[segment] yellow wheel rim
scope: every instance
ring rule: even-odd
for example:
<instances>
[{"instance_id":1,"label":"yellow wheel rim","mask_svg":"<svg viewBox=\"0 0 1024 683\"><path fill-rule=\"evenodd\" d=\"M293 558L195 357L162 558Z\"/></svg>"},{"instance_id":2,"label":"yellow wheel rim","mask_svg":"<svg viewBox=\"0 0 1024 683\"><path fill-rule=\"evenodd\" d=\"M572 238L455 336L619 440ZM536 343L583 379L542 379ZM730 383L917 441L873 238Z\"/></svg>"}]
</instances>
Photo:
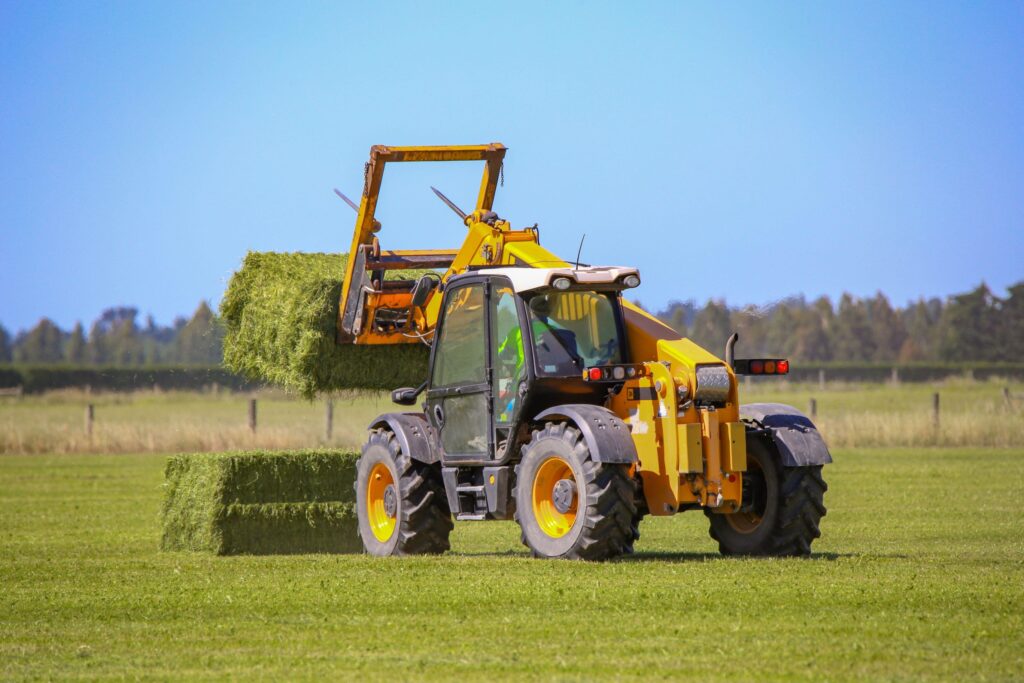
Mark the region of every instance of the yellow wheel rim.
<instances>
[{"instance_id":1,"label":"yellow wheel rim","mask_svg":"<svg viewBox=\"0 0 1024 683\"><path fill-rule=\"evenodd\" d=\"M385 542L390 539L394 532L396 526L397 494L393 475L387 465L379 462L375 464L371 470L367 486L366 504L367 508L367 518L372 532L378 541Z\"/></svg>"},{"instance_id":2,"label":"yellow wheel rim","mask_svg":"<svg viewBox=\"0 0 1024 683\"><path fill-rule=\"evenodd\" d=\"M554 497L556 484L564 480L577 484L569 463L557 456L551 456L540 465L535 476L532 489L532 506L535 519L541 530L550 537L559 538L567 534L572 528L576 520L578 500L578 496L573 496L571 505L564 513L557 508Z\"/></svg>"}]
</instances>

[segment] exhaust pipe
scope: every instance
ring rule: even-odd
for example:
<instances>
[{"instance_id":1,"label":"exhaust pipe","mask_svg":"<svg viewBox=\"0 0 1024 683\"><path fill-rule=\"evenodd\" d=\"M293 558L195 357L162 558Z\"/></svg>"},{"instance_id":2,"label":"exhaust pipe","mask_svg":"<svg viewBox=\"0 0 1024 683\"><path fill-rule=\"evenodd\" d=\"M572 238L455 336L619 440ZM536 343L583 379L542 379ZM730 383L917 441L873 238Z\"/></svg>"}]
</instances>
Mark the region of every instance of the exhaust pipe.
<instances>
[{"instance_id":1,"label":"exhaust pipe","mask_svg":"<svg viewBox=\"0 0 1024 683\"><path fill-rule=\"evenodd\" d=\"M734 349L739 336L738 333L733 333L727 341L725 352L725 362L730 368L734 368Z\"/></svg>"}]
</instances>

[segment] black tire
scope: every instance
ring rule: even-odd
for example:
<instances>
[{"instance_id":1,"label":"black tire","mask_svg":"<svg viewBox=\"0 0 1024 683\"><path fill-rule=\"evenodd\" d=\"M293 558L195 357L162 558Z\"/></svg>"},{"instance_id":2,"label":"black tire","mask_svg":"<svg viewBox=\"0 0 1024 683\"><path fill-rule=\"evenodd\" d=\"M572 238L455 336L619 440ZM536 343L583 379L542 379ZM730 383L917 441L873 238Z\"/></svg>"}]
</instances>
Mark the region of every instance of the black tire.
<instances>
[{"instance_id":1,"label":"black tire","mask_svg":"<svg viewBox=\"0 0 1024 683\"><path fill-rule=\"evenodd\" d=\"M516 503L515 519L520 526L522 542L530 549L535 557L592 560L602 560L633 552L633 544L639 535L633 519L639 514L635 503L636 485L627 465L598 463L592 459L590 451L577 428L568 424L548 422L543 429L534 430L531 442L523 448L513 493ZM555 457L569 466L575 487L574 508L575 521L564 535L554 537L542 528L534 511L534 484L540 468Z\"/></svg>"},{"instance_id":2,"label":"black tire","mask_svg":"<svg viewBox=\"0 0 1024 683\"><path fill-rule=\"evenodd\" d=\"M718 543L721 554L728 555L777 556L810 556L812 541L820 536L819 521L827 513L823 501L827 486L822 477L822 466L783 467L774 448L759 438L747 438L747 471L744 475L744 497L742 510L734 514L717 514L705 509L705 513L710 519L709 535Z\"/></svg>"},{"instance_id":3,"label":"black tire","mask_svg":"<svg viewBox=\"0 0 1024 683\"><path fill-rule=\"evenodd\" d=\"M636 511L632 517L632 521L631 530L634 542L640 540L640 525L644 518L650 513L643 490L643 484L639 473L635 473L633 477L635 493L634 500Z\"/></svg>"},{"instance_id":4,"label":"black tire","mask_svg":"<svg viewBox=\"0 0 1024 683\"><path fill-rule=\"evenodd\" d=\"M376 556L439 554L450 549L449 537L453 524L439 469L414 460L402 452L393 432L383 429L376 429L371 432L356 466L357 475L355 484L359 532L366 552ZM379 463L388 469L393 480L394 530L386 540L378 539L371 527L367 502L370 474Z\"/></svg>"}]
</instances>

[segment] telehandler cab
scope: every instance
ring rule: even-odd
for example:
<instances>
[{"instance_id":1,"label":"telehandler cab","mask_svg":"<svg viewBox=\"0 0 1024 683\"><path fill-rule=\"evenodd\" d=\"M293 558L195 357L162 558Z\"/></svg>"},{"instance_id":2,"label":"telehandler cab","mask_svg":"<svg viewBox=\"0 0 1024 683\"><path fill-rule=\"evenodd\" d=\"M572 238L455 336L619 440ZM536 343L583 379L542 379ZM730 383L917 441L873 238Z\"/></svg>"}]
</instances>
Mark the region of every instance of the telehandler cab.
<instances>
[{"instance_id":1,"label":"telehandler cab","mask_svg":"<svg viewBox=\"0 0 1024 683\"><path fill-rule=\"evenodd\" d=\"M832 459L812 421L792 407L775 404L739 405L738 374L785 375L789 366L785 359L733 359L736 334L728 341L722 361L623 298L623 291L640 285L636 268L571 265L540 247L537 227L517 231L491 210L505 148L495 144L457 147L372 147L341 299L338 342L361 344L429 343L430 374L419 387L395 389L392 401L410 407L422 397L422 411L387 413L373 420L358 466L356 488L360 534L367 552L380 556L445 552L453 520L516 519L524 542L537 557L600 560L632 552L644 515L668 515L687 510L703 510L722 554L807 555L824 513L822 466ZM468 215L438 192L469 229L458 250L381 251L374 214L385 162L483 160L485 167L476 209ZM383 280L385 270L433 269L417 279Z\"/></svg>"}]
</instances>

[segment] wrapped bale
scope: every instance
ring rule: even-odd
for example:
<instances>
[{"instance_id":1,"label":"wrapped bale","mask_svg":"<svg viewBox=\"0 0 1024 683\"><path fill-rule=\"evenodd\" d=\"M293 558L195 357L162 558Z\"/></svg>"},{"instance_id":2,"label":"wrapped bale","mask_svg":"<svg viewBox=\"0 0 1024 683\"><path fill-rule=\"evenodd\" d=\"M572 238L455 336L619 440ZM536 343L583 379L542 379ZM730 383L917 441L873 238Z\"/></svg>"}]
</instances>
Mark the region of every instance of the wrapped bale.
<instances>
[{"instance_id":1,"label":"wrapped bale","mask_svg":"<svg viewBox=\"0 0 1024 683\"><path fill-rule=\"evenodd\" d=\"M310 398L319 393L351 389L389 390L402 386L418 385L427 375L428 348L422 344L374 345L338 345L335 340L346 254L249 252L241 268L231 278L220 309L225 324L224 361L228 368L247 377L276 384ZM404 278L417 278L421 271L407 271L400 274Z\"/></svg>"},{"instance_id":2,"label":"wrapped bale","mask_svg":"<svg viewBox=\"0 0 1024 683\"><path fill-rule=\"evenodd\" d=\"M346 553L361 551L354 501L355 463L359 453L334 450L307 450L283 452L251 452L184 454L169 458L165 468L162 549L204 551L221 555L240 554Z\"/></svg>"}]
</instances>

